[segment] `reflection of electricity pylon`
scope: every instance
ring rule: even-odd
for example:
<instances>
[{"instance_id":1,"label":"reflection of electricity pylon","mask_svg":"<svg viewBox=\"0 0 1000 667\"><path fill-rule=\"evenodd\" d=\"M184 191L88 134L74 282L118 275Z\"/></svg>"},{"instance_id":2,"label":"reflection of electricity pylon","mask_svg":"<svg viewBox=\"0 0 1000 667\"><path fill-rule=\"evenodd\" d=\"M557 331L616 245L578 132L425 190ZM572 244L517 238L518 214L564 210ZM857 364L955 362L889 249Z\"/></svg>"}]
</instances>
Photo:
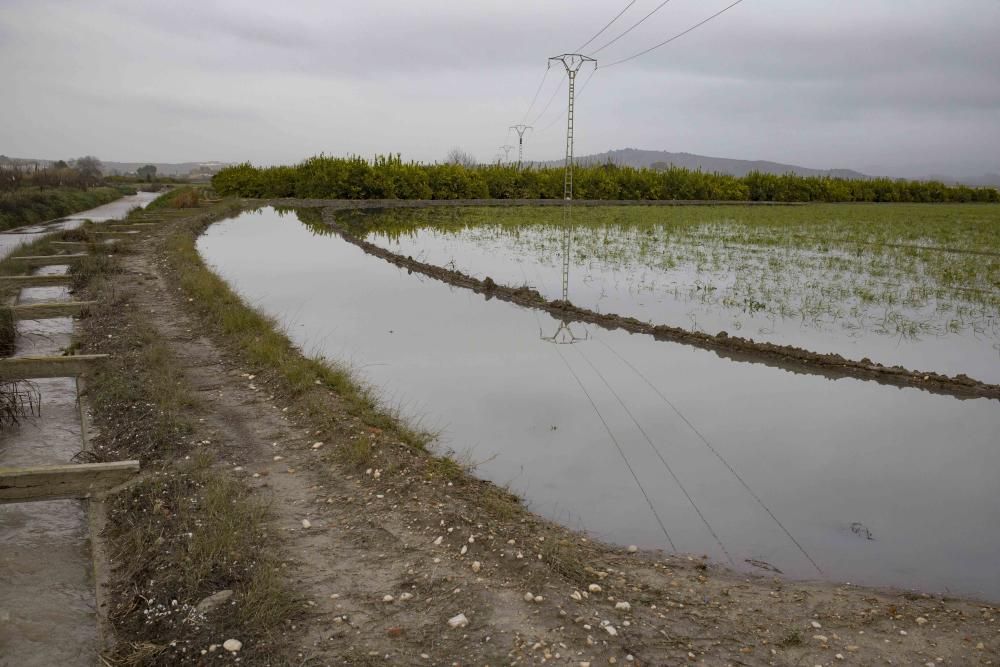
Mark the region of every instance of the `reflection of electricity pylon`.
<instances>
[{"instance_id":1,"label":"reflection of electricity pylon","mask_svg":"<svg viewBox=\"0 0 1000 667\"><path fill-rule=\"evenodd\" d=\"M564 220L561 243L562 269L562 302L565 306L569 305L568 295L571 241L572 226L571 221L571 208L568 203L564 208ZM540 338L545 341L560 344L572 344L588 339L588 335L585 331L583 336L578 336L572 331L569 321L562 318L556 330L551 336L544 336L540 330Z\"/></svg>"},{"instance_id":2,"label":"reflection of electricity pylon","mask_svg":"<svg viewBox=\"0 0 1000 667\"><path fill-rule=\"evenodd\" d=\"M514 146L505 144L499 147L499 151L500 150L504 151L505 161L509 162L510 151L513 150Z\"/></svg>"},{"instance_id":3,"label":"reflection of electricity pylon","mask_svg":"<svg viewBox=\"0 0 1000 667\"><path fill-rule=\"evenodd\" d=\"M576 74L585 63L592 62L596 70L597 64L596 59L580 54L562 54L562 55L548 58L550 67L553 61L561 62L564 66L568 77L568 102L564 189L564 197L567 201L572 199L573 191L573 155L575 96L575 82Z\"/></svg>"},{"instance_id":4,"label":"reflection of electricity pylon","mask_svg":"<svg viewBox=\"0 0 1000 667\"><path fill-rule=\"evenodd\" d=\"M523 136L527 130L532 130L533 126L522 124L518 124L509 127L517 132L519 138L518 151L518 165L520 166L523 160Z\"/></svg>"}]
</instances>

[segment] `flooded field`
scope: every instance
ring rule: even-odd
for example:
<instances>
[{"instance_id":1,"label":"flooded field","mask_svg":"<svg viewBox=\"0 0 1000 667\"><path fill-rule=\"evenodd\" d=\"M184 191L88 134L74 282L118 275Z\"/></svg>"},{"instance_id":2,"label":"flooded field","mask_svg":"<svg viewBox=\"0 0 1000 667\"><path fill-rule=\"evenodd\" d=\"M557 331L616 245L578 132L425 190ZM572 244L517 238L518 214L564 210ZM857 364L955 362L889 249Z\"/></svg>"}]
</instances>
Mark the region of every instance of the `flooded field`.
<instances>
[{"instance_id":1,"label":"flooded field","mask_svg":"<svg viewBox=\"0 0 1000 667\"><path fill-rule=\"evenodd\" d=\"M338 214L338 221L359 236L399 254L509 286L529 285L548 299L561 299L564 248L568 247L568 300L581 307L714 334L721 331L754 339L926 371L967 375L986 382L1000 383L1000 206L829 205L801 207L577 207L569 221L561 208L491 208L396 210L377 213Z\"/></svg>"},{"instance_id":2,"label":"flooded field","mask_svg":"<svg viewBox=\"0 0 1000 667\"><path fill-rule=\"evenodd\" d=\"M833 380L758 363L733 362L703 350L618 331L562 323L546 314L497 301L395 268L334 235L321 235L295 217L266 209L213 225L198 243L204 258L250 302L285 324L293 340L305 351L348 363L388 401L428 428L440 430L439 447L476 466L477 474L519 492L534 511L609 541L697 554L746 570L1000 599L994 555L1000 551L1000 532L992 529L998 512L1000 404L986 399L965 400L852 379ZM494 264L468 267L468 271L558 291L560 262L551 245L562 240L544 225L519 230L427 230L420 220L410 235L379 229L386 243L411 244L414 256L421 240L480 254L456 255L456 264L486 256ZM654 269L655 248L612 271L609 260L574 258L574 266L594 265L592 281L620 281L614 306L644 308L635 274L675 275ZM574 240L609 238L608 246L629 246L621 240L638 230L594 227L574 229ZM835 318L804 330L826 331L830 341L845 339ZM549 340L560 331L578 343L557 346ZM516 217L517 211L490 210L471 215ZM862 330L861 341L879 341L884 334ZM731 328L737 308L720 317ZM997 376L983 361L977 374ZM678 297L676 302L713 310ZM744 312L747 328L757 315ZM895 279L906 270L899 262Z\"/></svg>"}]
</instances>

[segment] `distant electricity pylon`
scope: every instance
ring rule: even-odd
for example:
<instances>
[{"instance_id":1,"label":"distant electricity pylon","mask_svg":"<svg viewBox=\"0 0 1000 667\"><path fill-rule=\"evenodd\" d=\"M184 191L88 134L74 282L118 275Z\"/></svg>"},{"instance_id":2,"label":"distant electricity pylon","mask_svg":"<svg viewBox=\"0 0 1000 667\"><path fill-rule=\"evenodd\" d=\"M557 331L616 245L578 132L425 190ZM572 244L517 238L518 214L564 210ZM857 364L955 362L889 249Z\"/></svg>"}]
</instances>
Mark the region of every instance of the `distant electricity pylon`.
<instances>
[{"instance_id":1,"label":"distant electricity pylon","mask_svg":"<svg viewBox=\"0 0 1000 667\"><path fill-rule=\"evenodd\" d=\"M505 159L508 163L511 150L513 150L514 146L505 144L499 147L499 150L505 151L504 152Z\"/></svg>"},{"instance_id":2,"label":"distant electricity pylon","mask_svg":"<svg viewBox=\"0 0 1000 667\"><path fill-rule=\"evenodd\" d=\"M548 63L550 67L555 60L562 63L568 76L568 99L567 130L564 187L564 197L567 201L572 200L573 190L573 151L574 129L574 104L575 80L578 72L585 63L592 62L597 68L597 60L582 54L575 53L573 54L564 54L549 58Z\"/></svg>"},{"instance_id":3,"label":"distant electricity pylon","mask_svg":"<svg viewBox=\"0 0 1000 667\"><path fill-rule=\"evenodd\" d=\"M523 137L526 131L534 129L532 126L523 124L517 124L509 127L511 129L517 132L519 138L518 151L518 165L520 166L523 160Z\"/></svg>"}]
</instances>

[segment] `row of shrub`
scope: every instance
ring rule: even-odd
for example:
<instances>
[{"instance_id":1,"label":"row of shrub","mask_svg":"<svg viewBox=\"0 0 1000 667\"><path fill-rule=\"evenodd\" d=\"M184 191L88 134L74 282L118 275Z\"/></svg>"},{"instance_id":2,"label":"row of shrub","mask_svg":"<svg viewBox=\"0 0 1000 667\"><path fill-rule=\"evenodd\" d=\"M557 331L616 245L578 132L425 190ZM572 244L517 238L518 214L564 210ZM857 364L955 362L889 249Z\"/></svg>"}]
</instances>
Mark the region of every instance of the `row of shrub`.
<instances>
[{"instance_id":1,"label":"row of shrub","mask_svg":"<svg viewBox=\"0 0 1000 667\"><path fill-rule=\"evenodd\" d=\"M53 219L108 203L128 194L135 194L136 189L125 186L97 187L86 190L71 188L36 189L32 188L0 194L0 229L6 229Z\"/></svg>"},{"instance_id":2,"label":"row of shrub","mask_svg":"<svg viewBox=\"0 0 1000 667\"><path fill-rule=\"evenodd\" d=\"M294 166L258 167L245 163L224 168L212 178L212 186L220 195L259 198L283 197L345 199L560 199L564 191L564 168L540 168L498 164L469 167L458 164L434 164L404 163L398 156L380 157L373 160L316 156ZM852 179L770 174L755 172L742 177L671 167L665 170L641 169L607 164L575 167L574 176L574 197L578 199L623 200L703 200L809 202L1000 202L1000 192L994 188L974 188L931 181L907 181L884 178Z\"/></svg>"}]
</instances>

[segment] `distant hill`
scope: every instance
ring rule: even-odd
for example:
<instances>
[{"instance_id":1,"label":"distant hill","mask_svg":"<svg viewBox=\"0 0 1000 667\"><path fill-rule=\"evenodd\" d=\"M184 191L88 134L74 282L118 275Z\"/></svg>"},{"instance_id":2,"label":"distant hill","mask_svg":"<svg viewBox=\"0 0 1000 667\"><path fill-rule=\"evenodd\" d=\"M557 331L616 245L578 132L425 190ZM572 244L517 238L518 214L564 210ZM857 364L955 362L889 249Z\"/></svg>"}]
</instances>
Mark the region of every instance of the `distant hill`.
<instances>
[{"instance_id":1,"label":"distant hill","mask_svg":"<svg viewBox=\"0 0 1000 667\"><path fill-rule=\"evenodd\" d=\"M704 156L695 154L625 148L576 158L577 164L588 165L609 163L640 168L664 168L674 166L711 173L723 173L741 177L753 171L776 174L792 173L801 176L829 176L841 178L869 178L865 174L849 169L836 169L822 170L768 161L756 161ZM540 164L556 166L562 163L561 159Z\"/></svg>"},{"instance_id":2,"label":"distant hill","mask_svg":"<svg viewBox=\"0 0 1000 667\"><path fill-rule=\"evenodd\" d=\"M217 162L218 161L170 163L148 162L118 162L102 160L104 174L114 174L127 175L134 174L139 168L148 164L152 164L156 166L158 174L164 176L186 176L193 174L211 175L231 163ZM25 166L36 164L40 167L48 166L57 160L28 158L17 158L0 155L0 164L14 164Z\"/></svg>"}]
</instances>

